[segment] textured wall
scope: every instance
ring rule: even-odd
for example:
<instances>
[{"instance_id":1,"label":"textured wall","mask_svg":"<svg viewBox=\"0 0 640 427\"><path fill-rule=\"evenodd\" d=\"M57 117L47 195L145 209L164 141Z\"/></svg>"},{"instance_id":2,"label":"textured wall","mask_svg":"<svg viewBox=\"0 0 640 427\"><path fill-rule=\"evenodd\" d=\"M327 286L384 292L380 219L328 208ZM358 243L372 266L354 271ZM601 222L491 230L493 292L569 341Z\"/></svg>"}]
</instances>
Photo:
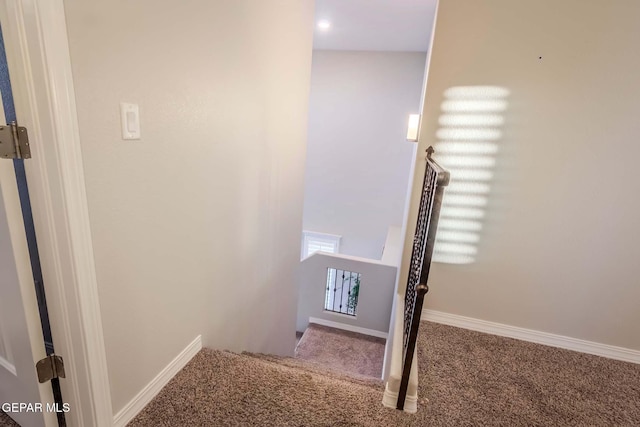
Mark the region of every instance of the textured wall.
<instances>
[{"instance_id":1,"label":"textured wall","mask_svg":"<svg viewBox=\"0 0 640 427\"><path fill-rule=\"evenodd\" d=\"M88 197L114 409L116 413L199 334L203 335L204 345L217 348L291 354L295 345L296 281L302 219L303 182L313 21L313 1L214 1L194 0L158 3L150 0L97 2L65 1ZM142 138L138 141L121 141L119 102L139 103Z\"/></svg>"}]
</instances>

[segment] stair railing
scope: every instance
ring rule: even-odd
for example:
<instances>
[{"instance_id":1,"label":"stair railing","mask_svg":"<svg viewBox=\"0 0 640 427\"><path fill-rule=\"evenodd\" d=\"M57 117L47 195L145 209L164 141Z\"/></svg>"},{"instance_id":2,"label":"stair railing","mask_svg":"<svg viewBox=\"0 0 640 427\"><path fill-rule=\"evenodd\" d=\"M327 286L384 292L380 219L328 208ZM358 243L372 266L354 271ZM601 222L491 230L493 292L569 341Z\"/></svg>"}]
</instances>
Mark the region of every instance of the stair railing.
<instances>
[{"instance_id":1,"label":"stair railing","mask_svg":"<svg viewBox=\"0 0 640 427\"><path fill-rule=\"evenodd\" d=\"M429 289L427 284L435 242L437 228L443 196L444 188L449 182L450 174L432 159L433 150L431 146L427 149L426 166L414 240L409 273L405 295L404 308L403 351L403 367L396 409L403 410L408 389L411 370L416 344L424 298Z\"/></svg>"}]
</instances>

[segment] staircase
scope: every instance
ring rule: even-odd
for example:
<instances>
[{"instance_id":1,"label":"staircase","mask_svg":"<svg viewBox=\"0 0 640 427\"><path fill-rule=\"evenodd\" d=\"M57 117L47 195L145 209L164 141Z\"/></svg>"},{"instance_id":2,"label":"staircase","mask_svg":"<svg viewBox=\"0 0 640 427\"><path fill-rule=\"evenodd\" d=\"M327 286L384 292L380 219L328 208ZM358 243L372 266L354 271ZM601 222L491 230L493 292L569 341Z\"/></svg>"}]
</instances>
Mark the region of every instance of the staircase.
<instances>
[{"instance_id":1,"label":"staircase","mask_svg":"<svg viewBox=\"0 0 640 427\"><path fill-rule=\"evenodd\" d=\"M329 368L356 376L364 376L378 379L382 378L382 373L386 340L382 338L375 337L331 327L310 323L296 349L295 354L296 358L319 363Z\"/></svg>"},{"instance_id":2,"label":"staircase","mask_svg":"<svg viewBox=\"0 0 640 427\"><path fill-rule=\"evenodd\" d=\"M203 349L164 390L163 397L157 398L129 425L134 426L166 425L171 426L183 425L294 426L366 426L403 425L403 414L394 409L385 408L381 403L384 391L384 384L381 378L384 339L372 337L318 325L312 323L300 339L296 358L246 352L240 353ZM357 360L362 360L363 370Z\"/></svg>"},{"instance_id":3,"label":"staircase","mask_svg":"<svg viewBox=\"0 0 640 427\"><path fill-rule=\"evenodd\" d=\"M326 368L316 363L293 358L202 349L163 389L129 425L136 427L181 426L259 426L263 427L302 426L308 427L349 426L369 427L503 425L516 426L545 425L640 426L640 365L424 321L418 340L418 349L421 381L419 408L415 415L382 406L383 386L379 380L354 376Z\"/></svg>"},{"instance_id":4,"label":"staircase","mask_svg":"<svg viewBox=\"0 0 640 427\"><path fill-rule=\"evenodd\" d=\"M238 354L225 351L203 349L165 388L162 394L153 400L128 426L189 426L194 425L215 426L363 426L408 425L408 416L400 411L383 407L381 403L384 387L382 381L361 376L353 376L334 370L328 370L318 363L293 358L249 353Z\"/></svg>"},{"instance_id":5,"label":"staircase","mask_svg":"<svg viewBox=\"0 0 640 427\"><path fill-rule=\"evenodd\" d=\"M362 386L368 387L381 393L384 391L384 382L380 379L333 369L319 362L290 357L275 356L258 353L244 352L240 355L254 359L263 363L285 368L290 369L299 374L307 374L337 381L342 381Z\"/></svg>"}]
</instances>

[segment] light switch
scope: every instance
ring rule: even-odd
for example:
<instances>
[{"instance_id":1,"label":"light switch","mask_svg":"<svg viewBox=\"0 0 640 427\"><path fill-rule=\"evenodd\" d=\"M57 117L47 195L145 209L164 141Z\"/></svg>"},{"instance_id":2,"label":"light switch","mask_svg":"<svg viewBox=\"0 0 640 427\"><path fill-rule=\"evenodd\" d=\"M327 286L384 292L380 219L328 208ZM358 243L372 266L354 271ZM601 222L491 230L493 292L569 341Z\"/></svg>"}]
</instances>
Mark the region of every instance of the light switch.
<instances>
[{"instance_id":1,"label":"light switch","mask_svg":"<svg viewBox=\"0 0 640 427\"><path fill-rule=\"evenodd\" d=\"M139 128L137 121L137 115L132 111L127 111L126 115L127 131L132 134L138 132Z\"/></svg>"},{"instance_id":2,"label":"light switch","mask_svg":"<svg viewBox=\"0 0 640 427\"><path fill-rule=\"evenodd\" d=\"M122 138L125 140L131 140L140 139L140 131L139 108L137 104L125 103L124 102L120 104L122 127Z\"/></svg>"}]
</instances>

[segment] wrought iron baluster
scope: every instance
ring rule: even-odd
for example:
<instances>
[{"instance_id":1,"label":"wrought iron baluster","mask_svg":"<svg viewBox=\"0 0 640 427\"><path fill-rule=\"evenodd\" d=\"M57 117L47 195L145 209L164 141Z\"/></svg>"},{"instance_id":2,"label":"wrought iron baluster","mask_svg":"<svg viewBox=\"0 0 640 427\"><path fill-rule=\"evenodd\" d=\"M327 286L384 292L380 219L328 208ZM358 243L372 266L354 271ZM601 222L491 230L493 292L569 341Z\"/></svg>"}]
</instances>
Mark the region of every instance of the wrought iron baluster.
<instances>
[{"instance_id":1,"label":"wrought iron baluster","mask_svg":"<svg viewBox=\"0 0 640 427\"><path fill-rule=\"evenodd\" d=\"M327 285L325 295L325 302L324 306L325 310L328 310L330 306L331 284L331 270L333 270L329 268L327 272Z\"/></svg>"},{"instance_id":2,"label":"wrought iron baluster","mask_svg":"<svg viewBox=\"0 0 640 427\"><path fill-rule=\"evenodd\" d=\"M352 308L351 305L352 281L353 273L351 272L349 272L349 287L347 297L347 314L354 314L352 313L351 312Z\"/></svg>"},{"instance_id":3,"label":"wrought iron baluster","mask_svg":"<svg viewBox=\"0 0 640 427\"><path fill-rule=\"evenodd\" d=\"M344 270L342 271L341 292L339 308L339 311L342 312L343 303L344 299L343 293L344 291L345 276L345 272Z\"/></svg>"},{"instance_id":4,"label":"wrought iron baluster","mask_svg":"<svg viewBox=\"0 0 640 427\"><path fill-rule=\"evenodd\" d=\"M362 284L361 278L361 274L359 273L357 273L357 279L356 277L358 289L356 294L354 298L354 302L353 313L355 316L358 303L360 293Z\"/></svg>"},{"instance_id":5,"label":"wrought iron baluster","mask_svg":"<svg viewBox=\"0 0 640 427\"><path fill-rule=\"evenodd\" d=\"M404 409L410 374L417 338L424 298L428 290L428 279L442 200L445 186L449 184L449 173L441 167L431 158L434 151L431 146L427 150L426 167L414 238L404 304L403 347L403 368L397 403L397 409Z\"/></svg>"},{"instance_id":6,"label":"wrought iron baluster","mask_svg":"<svg viewBox=\"0 0 640 427\"><path fill-rule=\"evenodd\" d=\"M337 286L337 270L336 268L334 276L333 295L333 300L332 311L335 311L335 305Z\"/></svg>"}]
</instances>

